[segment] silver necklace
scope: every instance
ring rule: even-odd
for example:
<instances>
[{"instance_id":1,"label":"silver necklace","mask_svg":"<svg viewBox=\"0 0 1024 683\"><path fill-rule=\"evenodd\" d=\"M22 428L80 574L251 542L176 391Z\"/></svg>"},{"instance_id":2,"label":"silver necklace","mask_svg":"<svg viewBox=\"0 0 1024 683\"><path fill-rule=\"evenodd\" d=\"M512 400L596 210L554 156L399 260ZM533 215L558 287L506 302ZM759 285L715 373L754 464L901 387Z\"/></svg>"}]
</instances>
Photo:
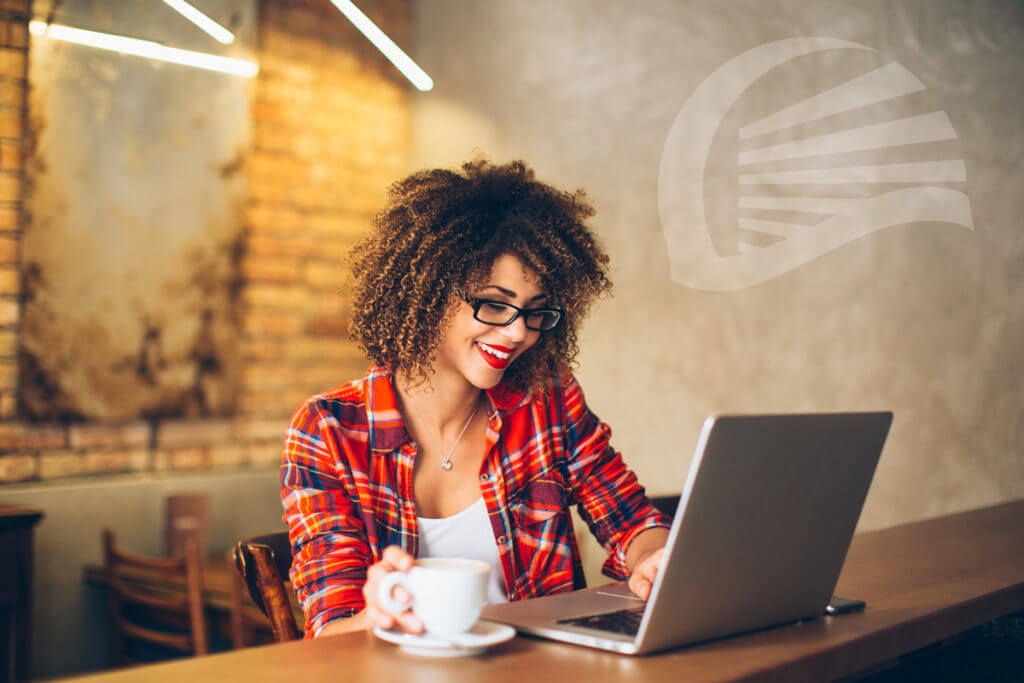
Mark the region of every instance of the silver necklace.
<instances>
[{"instance_id":1,"label":"silver necklace","mask_svg":"<svg viewBox=\"0 0 1024 683\"><path fill-rule=\"evenodd\" d=\"M447 455L441 460L441 466L444 471L450 471L453 466L451 462L451 458L455 450L461 439L478 410L480 405L480 400L478 399L477 403L456 440ZM409 404L412 408L414 413L420 422L423 429L433 440L433 435L428 429L425 422L419 413L410 396ZM439 442L435 439L435 445L437 445L439 452L443 452L443 448Z\"/></svg>"}]
</instances>

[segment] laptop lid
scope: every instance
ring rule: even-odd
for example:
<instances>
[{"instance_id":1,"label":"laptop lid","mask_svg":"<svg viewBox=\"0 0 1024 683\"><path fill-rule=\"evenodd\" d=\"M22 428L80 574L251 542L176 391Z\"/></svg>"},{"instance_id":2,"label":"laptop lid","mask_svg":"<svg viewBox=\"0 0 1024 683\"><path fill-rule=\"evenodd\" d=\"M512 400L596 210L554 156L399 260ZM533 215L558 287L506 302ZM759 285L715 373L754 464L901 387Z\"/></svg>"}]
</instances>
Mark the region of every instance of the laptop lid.
<instances>
[{"instance_id":1,"label":"laptop lid","mask_svg":"<svg viewBox=\"0 0 1024 683\"><path fill-rule=\"evenodd\" d=\"M710 417L705 421L666 546L664 559L635 638L628 644L620 637L603 638L598 631L557 623L563 616L580 614L571 602L577 599L593 608L601 588L522 602L550 601L559 613L547 615L541 606L516 603L488 608L483 617L512 624L526 632L575 643L639 654L822 615L837 581L892 420L891 412L865 413L738 416ZM607 611L623 608L624 599L608 597Z\"/></svg>"}]
</instances>

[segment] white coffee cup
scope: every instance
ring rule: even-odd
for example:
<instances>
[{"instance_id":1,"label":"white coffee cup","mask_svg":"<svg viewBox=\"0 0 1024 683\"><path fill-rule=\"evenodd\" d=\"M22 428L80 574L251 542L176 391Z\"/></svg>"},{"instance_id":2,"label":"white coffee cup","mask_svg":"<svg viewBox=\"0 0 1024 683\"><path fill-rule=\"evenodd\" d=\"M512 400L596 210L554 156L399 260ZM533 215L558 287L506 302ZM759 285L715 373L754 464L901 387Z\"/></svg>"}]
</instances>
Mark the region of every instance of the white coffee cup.
<instances>
[{"instance_id":1,"label":"white coffee cup","mask_svg":"<svg viewBox=\"0 0 1024 683\"><path fill-rule=\"evenodd\" d=\"M391 572L384 576L378 588L377 597L382 608L396 615L409 609L422 620L427 632L442 635L452 635L466 632L476 623L486 600L486 591L491 569L489 565L480 560L432 558L418 560L409 572ZM393 588L401 584L412 596L411 603L401 603L392 597Z\"/></svg>"}]
</instances>

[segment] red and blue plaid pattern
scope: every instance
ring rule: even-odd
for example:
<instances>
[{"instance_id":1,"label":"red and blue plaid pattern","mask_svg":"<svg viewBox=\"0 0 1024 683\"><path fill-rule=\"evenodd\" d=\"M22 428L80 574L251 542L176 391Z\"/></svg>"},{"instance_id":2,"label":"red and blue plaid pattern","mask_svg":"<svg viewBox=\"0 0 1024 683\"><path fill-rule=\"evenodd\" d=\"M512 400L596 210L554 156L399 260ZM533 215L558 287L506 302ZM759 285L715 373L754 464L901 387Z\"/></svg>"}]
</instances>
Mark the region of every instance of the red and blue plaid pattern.
<instances>
[{"instance_id":1,"label":"red and blue plaid pattern","mask_svg":"<svg viewBox=\"0 0 1024 683\"><path fill-rule=\"evenodd\" d=\"M636 478L609 443L610 429L588 410L580 386L570 374L536 394L515 393L502 383L487 393L487 453L480 471L480 486L494 532L510 601L585 587L585 581L568 507L576 504L583 520L610 554L602 571L616 580L629 577L624 556L631 541L644 530L669 524L651 505ZM362 378L308 399L295 414L288 430L281 473L283 506L293 548L292 582L306 616L305 633L311 638L333 619L351 616L365 607L361 591L369 565L379 560L386 546L397 545L417 556L417 523L413 489L413 466L416 450L403 424L388 369L375 366Z\"/></svg>"}]
</instances>

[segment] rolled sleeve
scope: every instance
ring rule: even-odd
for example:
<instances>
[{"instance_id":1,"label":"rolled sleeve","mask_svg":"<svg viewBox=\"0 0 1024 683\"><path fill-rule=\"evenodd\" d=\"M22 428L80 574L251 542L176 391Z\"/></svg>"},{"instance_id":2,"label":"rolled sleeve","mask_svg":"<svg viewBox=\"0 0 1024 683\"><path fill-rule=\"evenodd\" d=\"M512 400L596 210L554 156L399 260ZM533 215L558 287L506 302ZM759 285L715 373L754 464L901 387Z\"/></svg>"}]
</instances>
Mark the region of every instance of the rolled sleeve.
<instances>
[{"instance_id":1,"label":"rolled sleeve","mask_svg":"<svg viewBox=\"0 0 1024 683\"><path fill-rule=\"evenodd\" d=\"M563 393L570 450L569 471L573 491L579 506L580 515L596 538L610 554L602 568L602 573L614 579L623 580L630 576L625 559L629 546L635 538L648 529L669 526L669 520L654 508L634 473L627 468L621 456L610 445L611 429L588 409L581 388L571 375L564 380Z\"/></svg>"},{"instance_id":2,"label":"rolled sleeve","mask_svg":"<svg viewBox=\"0 0 1024 683\"><path fill-rule=\"evenodd\" d=\"M305 633L307 638L315 637L329 621L353 615L364 607L362 591L371 557L364 526L352 498L344 467L340 467L337 444L327 442L322 438L324 423L332 418L318 409L312 399L298 410L292 420L287 434L281 471L281 499L293 553L290 579L305 616Z\"/></svg>"}]
</instances>

